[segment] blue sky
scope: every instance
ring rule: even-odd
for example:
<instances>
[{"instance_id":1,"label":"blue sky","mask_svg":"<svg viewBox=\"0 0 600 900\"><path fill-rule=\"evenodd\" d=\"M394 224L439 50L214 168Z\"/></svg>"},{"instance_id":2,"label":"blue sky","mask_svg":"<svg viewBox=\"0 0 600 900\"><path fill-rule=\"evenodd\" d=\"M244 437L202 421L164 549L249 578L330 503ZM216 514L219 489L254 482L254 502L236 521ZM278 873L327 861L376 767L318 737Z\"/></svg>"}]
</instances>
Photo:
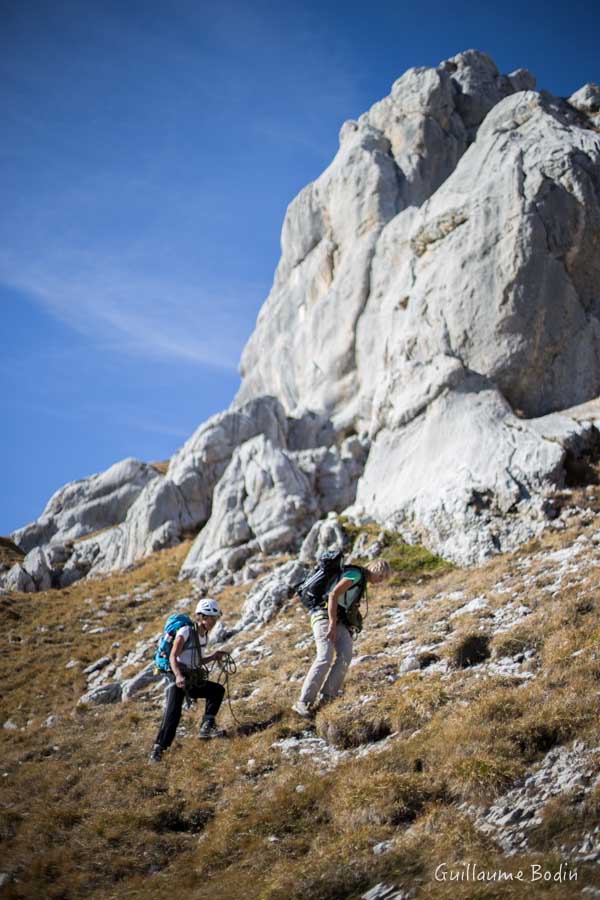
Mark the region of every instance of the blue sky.
<instances>
[{"instance_id":1,"label":"blue sky","mask_svg":"<svg viewBox=\"0 0 600 900\"><path fill-rule=\"evenodd\" d=\"M566 96L588 81L600 81L593 4L445 2L379 4L253 0L210 3L199 0L0 0L0 108L4 128L0 151L0 302L3 330L0 376L2 417L0 534L6 534L38 516L54 490L67 482L96 472L129 455L150 461L168 458L204 419L228 406L238 386L238 358L269 288L279 255L279 235L286 207L301 187L319 175L335 154L340 123L365 111L411 65L433 65L471 46L490 53L503 73L527 66L544 89Z\"/></svg>"}]
</instances>

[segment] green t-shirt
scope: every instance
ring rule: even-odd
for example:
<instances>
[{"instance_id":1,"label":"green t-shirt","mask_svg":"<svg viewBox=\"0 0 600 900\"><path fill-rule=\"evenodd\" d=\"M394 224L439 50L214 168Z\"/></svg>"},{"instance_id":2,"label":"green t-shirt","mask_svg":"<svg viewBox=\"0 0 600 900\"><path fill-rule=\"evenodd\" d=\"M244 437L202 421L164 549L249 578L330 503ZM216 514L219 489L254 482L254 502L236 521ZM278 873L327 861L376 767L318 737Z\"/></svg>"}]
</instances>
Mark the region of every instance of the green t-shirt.
<instances>
[{"instance_id":1,"label":"green t-shirt","mask_svg":"<svg viewBox=\"0 0 600 900\"><path fill-rule=\"evenodd\" d=\"M352 581L354 586L350 588L342 595L338 599L338 606L347 609L358 599L360 598L361 592L360 582L362 581L363 577L361 570L355 567L348 567L343 573L342 578Z\"/></svg>"},{"instance_id":2,"label":"green t-shirt","mask_svg":"<svg viewBox=\"0 0 600 900\"><path fill-rule=\"evenodd\" d=\"M345 593L338 598L338 618L343 610L347 610L355 600L359 598L361 593L360 584L362 576L361 570L356 567L349 566L342 574L342 578L350 580L353 584ZM328 618L327 599L330 592L341 579L336 578L330 585L326 592L323 605L316 609L311 614L311 621Z\"/></svg>"}]
</instances>

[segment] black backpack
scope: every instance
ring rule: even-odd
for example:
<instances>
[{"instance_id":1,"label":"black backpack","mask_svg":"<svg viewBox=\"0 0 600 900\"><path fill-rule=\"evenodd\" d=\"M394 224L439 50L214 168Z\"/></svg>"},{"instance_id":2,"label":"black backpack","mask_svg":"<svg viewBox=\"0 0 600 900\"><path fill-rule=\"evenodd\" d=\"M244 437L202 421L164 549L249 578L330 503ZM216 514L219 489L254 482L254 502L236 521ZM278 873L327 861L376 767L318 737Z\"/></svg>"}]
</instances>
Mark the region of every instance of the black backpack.
<instances>
[{"instance_id":1,"label":"black backpack","mask_svg":"<svg viewBox=\"0 0 600 900\"><path fill-rule=\"evenodd\" d=\"M295 591L299 597L301 602L306 609L311 611L322 606L323 601L331 586L341 577L343 555L341 550L326 551L319 559L317 567L299 584L295 586Z\"/></svg>"},{"instance_id":2,"label":"black backpack","mask_svg":"<svg viewBox=\"0 0 600 900\"><path fill-rule=\"evenodd\" d=\"M362 577L358 583L360 590L358 597L349 608L339 607L338 612L340 619L348 628L355 638L361 631L363 626L363 617L360 611L360 601L364 596L367 600L367 612L368 610L367 579L367 570L360 566L353 564L346 566L342 565L343 556L341 551L328 551L319 558L317 567L308 575L304 581L297 585L293 589L307 610L311 612L324 607L326 595L343 576L346 569L350 568L359 569Z\"/></svg>"}]
</instances>

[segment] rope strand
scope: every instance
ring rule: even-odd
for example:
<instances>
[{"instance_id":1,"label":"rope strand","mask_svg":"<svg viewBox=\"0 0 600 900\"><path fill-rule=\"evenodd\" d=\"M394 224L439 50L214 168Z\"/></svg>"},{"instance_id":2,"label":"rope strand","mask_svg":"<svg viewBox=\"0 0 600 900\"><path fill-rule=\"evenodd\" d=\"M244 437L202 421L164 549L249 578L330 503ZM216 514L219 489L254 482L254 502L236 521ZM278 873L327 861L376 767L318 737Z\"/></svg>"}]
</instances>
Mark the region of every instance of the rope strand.
<instances>
[{"instance_id":1,"label":"rope strand","mask_svg":"<svg viewBox=\"0 0 600 900\"><path fill-rule=\"evenodd\" d=\"M235 715L232 708L229 683L229 677L237 672L237 665L231 654L223 651L223 655L219 659L215 660L213 664L219 667L220 671L217 680L218 684L224 683L229 710L233 720L239 727L242 724Z\"/></svg>"}]
</instances>

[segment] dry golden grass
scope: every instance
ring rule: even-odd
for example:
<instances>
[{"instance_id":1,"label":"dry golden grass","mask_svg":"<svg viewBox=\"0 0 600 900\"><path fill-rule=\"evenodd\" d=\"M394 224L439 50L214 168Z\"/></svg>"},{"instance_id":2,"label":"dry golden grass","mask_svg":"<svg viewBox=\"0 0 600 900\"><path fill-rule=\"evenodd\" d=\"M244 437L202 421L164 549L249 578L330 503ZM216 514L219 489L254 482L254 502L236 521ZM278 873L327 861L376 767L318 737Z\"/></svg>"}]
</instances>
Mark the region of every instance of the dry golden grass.
<instances>
[{"instance_id":1,"label":"dry golden grass","mask_svg":"<svg viewBox=\"0 0 600 900\"><path fill-rule=\"evenodd\" d=\"M10 539L6 537L0 537L0 565L10 567L16 563L22 561L25 555L24 551L19 547Z\"/></svg>"},{"instance_id":2,"label":"dry golden grass","mask_svg":"<svg viewBox=\"0 0 600 900\"><path fill-rule=\"evenodd\" d=\"M452 666L461 669L483 662L490 656L490 636L481 628L472 627L468 628L464 628L453 635L446 648L446 654Z\"/></svg>"},{"instance_id":3,"label":"dry golden grass","mask_svg":"<svg viewBox=\"0 0 600 900\"><path fill-rule=\"evenodd\" d=\"M202 743L194 737L200 710L185 713L177 740L159 767L146 762L160 718L160 697L148 693L128 703L90 709L75 705L87 685L81 669L104 654L119 659L158 631L177 600L192 595L191 585L176 578L190 543L155 555L127 571L43 594L2 597L5 627L0 662L2 722L9 719L17 728L0 731L2 759L2 869L11 875L0 896L41 900L172 899L174 893L184 900L335 900L357 898L379 880L414 892L417 898L572 898L572 886L557 884L495 886L435 881L436 865L476 861L478 866L513 871L535 864L554 865L559 844L573 845L599 822L600 801L596 790L583 805L568 801L549 805L526 853L508 857L473 825L457 804L491 802L552 747L577 737L596 747L599 741L600 635L596 597L600 573L591 572L585 589L575 584L553 599L543 592L544 560L532 561L526 583L520 565L528 551L497 559L478 569L407 578L401 591L394 584L370 591L370 614L354 651L361 660L349 671L344 696L322 709L310 724L288 710L313 655L305 612L292 600L265 629L231 639L231 649L264 633L270 657L242 649L232 684L233 708L241 727L225 707L220 719L230 732L227 740ZM514 627L491 638L488 649L494 659L534 649L536 678L525 682L484 672L479 665L460 666L456 650L469 635L490 635L490 612L508 601L495 587L505 580L533 612ZM388 633L390 611L407 611L407 639L443 642L435 658L454 658L457 666L446 671L419 670L397 678L399 632ZM284 755L276 742L305 734L322 736L346 755L329 771L305 754ZM463 601L447 599L459 589L467 598L485 594L490 604L479 613L447 620ZM240 613L246 589L229 588L219 596L229 623ZM559 549L579 534L576 522L565 534L549 534L528 550ZM579 867L579 887L600 884L592 865ZM372 846L385 840L389 851L376 856ZM72 657L81 661L77 668L64 668ZM90 635L93 625L108 630Z\"/></svg>"},{"instance_id":4,"label":"dry golden grass","mask_svg":"<svg viewBox=\"0 0 600 900\"><path fill-rule=\"evenodd\" d=\"M170 459L166 459L168 460L151 462L149 465L153 467L158 473L162 475L166 475L170 464Z\"/></svg>"},{"instance_id":5,"label":"dry golden grass","mask_svg":"<svg viewBox=\"0 0 600 900\"><path fill-rule=\"evenodd\" d=\"M531 650L539 652L543 644L543 636L540 626L539 619L536 623L537 616L532 615L524 622L519 623L508 630L494 635L490 642L491 655L495 658L499 658L507 656L513 656Z\"/></svg>"}]
</instances>

